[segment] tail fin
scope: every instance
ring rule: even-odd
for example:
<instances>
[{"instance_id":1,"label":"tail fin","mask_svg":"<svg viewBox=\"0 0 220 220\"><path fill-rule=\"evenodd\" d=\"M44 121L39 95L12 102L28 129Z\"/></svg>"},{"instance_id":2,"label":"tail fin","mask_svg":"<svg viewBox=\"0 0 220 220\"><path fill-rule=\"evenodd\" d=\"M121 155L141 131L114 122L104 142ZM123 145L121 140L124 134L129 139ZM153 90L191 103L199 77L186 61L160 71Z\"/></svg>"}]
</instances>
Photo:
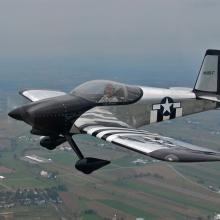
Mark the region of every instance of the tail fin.
<instances>
[{"instance_id":1,"label":"tail fin","mask_svg":"<svg viewBox=\"0 0 220 220\"><path fill-rule=\"evenodd\" d=\"M220 50L212 50L210 49L206 51L201 67L199 73L194 89L195 92L200 92L211 93L215 94L220 95Z\"/></svg>"}]
</instances>

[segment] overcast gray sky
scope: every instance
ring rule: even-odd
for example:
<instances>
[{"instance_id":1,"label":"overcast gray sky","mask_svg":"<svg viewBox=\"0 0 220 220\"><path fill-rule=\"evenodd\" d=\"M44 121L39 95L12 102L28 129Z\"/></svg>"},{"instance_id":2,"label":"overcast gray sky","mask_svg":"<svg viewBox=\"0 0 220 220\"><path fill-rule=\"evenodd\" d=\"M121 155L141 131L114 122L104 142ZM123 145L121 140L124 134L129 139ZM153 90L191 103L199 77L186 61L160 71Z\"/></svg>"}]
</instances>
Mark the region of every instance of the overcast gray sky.
<instances>
[{"instance_id":1,"label":"overcast gray sky","mask_svg":"<svg viewBox=\"0 0 220 220\"><path fill-rule=\"evenodd\" d=\"M206 48L220 48L220 0L159 0L87 0L36 0L0 0L0 57L39 56L88 56L92 55L115 56L141 56L145 54L162 55L179 53L197 55L203 53Z\"/></svg>"}]
</instances>

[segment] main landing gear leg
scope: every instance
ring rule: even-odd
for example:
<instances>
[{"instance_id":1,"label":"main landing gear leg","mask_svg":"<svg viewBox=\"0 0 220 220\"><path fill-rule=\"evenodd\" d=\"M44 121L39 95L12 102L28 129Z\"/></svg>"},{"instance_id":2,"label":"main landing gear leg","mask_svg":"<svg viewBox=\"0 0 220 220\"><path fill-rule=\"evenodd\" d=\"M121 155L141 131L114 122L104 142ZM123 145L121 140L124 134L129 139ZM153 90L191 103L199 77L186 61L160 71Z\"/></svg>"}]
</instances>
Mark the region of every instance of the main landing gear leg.
<instances>
[{"instance_id":1,"label":"main landing gear leg","mask_svg":"<svg viewBox=\"0 0 220 220\"><path fill-rule=\"evenodd\" d=\"M76 154L80 160L84 158L83 154L82 153L73 139L70 135L66 135L68 136L65 136L67 141Z\"/></svg>"},{"instance_id":2,"label":"main landing gear leg","mask_svg":"<svg viewBox=\"0 0 220 220\"><path fill-rule=\"evenodd\" d=\"M110 161L104 160L101 159L88 157L89 158L84 157L82 153L73 139L71 135L66 135L65 137L67 141L78 157L80 159L76 162L75 167L75 168L82 172L86 174L89 174L98 169L110 163Z\"/></svg>"}]
</instances>

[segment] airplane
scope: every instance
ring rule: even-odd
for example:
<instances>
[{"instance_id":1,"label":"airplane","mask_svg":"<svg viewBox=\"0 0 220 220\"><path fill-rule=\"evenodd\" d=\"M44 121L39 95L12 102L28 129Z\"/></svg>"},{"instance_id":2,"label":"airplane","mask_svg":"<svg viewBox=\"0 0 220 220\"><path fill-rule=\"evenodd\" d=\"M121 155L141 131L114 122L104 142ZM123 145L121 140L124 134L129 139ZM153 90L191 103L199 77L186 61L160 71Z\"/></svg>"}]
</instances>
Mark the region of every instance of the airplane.
<instances>
[{"instance_id":1,"label":"airplane","mask_svg":"<svg viewBox=\"0 0 220 220\"><path fill-rule=\"evenodd\" d=\"M87 134L114 144L119 146L163 161L174 162L195 162L220 161L220 152L180 141L144 130L137 129L143 126L192 114L215 109L220 107L220 50L207 49L205 54L194 88L184 88L180 87L164 88L157 88L141 86L128 85L112 81L104 80L96 80L85 82L77 87L69 93L60 91L42 90L24 90L19 93L31 102L15 109L9 112L9 116L17 120L23 121L32 127L31 133L35 135L43 136L40 141L40 145L50 150L54 149L61 144L67 141L77 155L79 159L75 164L75 168L84 173L89 174L110 163L110 161L97 158L85 157L74 140L74 135L81 134Z\"/></svg>"}]
</instances>

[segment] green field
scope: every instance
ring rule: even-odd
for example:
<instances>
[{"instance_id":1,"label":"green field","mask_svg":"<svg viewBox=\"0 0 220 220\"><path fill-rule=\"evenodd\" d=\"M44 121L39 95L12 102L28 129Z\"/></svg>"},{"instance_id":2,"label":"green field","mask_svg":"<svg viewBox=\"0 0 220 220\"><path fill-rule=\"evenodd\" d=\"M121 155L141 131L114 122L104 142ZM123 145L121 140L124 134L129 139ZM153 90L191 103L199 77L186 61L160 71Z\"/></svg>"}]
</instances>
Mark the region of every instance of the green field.
<instances>
[{"instance_id":1,"label":"green field","mask_svg":"<svg viewBox=\"0 0 220 220\"><path fill-rule=\"evenodd\" d=\"M49 202L46 206L21 206L9 209L0 208L0 213L10 212L14 219L59 219L63 217L67 219L98 220L107 218L112 219L116 212L119 218L131 220L141 216L145 219L161 219L170 220L177 219L181 220L201 218L205 220L214 215L215 212L219 212L220 202L220 195L216 192L212 192L209 186L214 186L217 190L220 185L220 169L219 162L200 164L155 163L151 161L144 165L136 165L131 162L138 158L149 159L143 156L109 144L102 146L103 141L99 141L94 138L87 136L78 136L77 141L81 149L88 156L95 156L113 161L110 165L90 175L85 175L75 170L74 165L77 159L72 151L65 152L58 149L53 151L49 151L40 147L38 139L31 139L32 136L28 134L25 126L23 134L21 128L18 134L11 135L11 145L6 149L1 151L0 158L0 165L10 169L14 172L0 174L6 177L4 180L0 181L0 190L15 190L19 188L40 188L42 189L63 184L67 189L67 193L63 195L63 204L55 205ZM148 127L148 130L204 146L208 146L217 149L220 142L220 135L211 135L211 130L218 130L218 121L213 119L212 114L202 114L200 115L176 120L176 122L156 124ZM23 155L32 155L34 154L46 158L52 158L52 163L45 163L31 164L23 159ZM45 170L57 173L57 179L48 179L40 176L40 170ZM193 121L201 121L201 125L193 124L187 122L189 119ZM213 112L214 116L218 118L218 112ZM18 138L24 134L27 138Z\"/></svg>"},{"instance_id":2,"label":"green field","mask_svg":"<svg viewBox=\"0 0 220 220\"><path fill-rule=\"evenodd\" d=\"M155 213L155 215L149 212L149 214L146 209L146 211L140 210L142 209L135 208L126 204L127 203L118 202L120 201L110 200L105 200L100 202L102 202L102 203L106 205L114 208L118 210L120 210L129 214L133 216L134 217L139 217L137 216L147 219L158 219L158 217Z\"/></svg>"}]
</instances>

